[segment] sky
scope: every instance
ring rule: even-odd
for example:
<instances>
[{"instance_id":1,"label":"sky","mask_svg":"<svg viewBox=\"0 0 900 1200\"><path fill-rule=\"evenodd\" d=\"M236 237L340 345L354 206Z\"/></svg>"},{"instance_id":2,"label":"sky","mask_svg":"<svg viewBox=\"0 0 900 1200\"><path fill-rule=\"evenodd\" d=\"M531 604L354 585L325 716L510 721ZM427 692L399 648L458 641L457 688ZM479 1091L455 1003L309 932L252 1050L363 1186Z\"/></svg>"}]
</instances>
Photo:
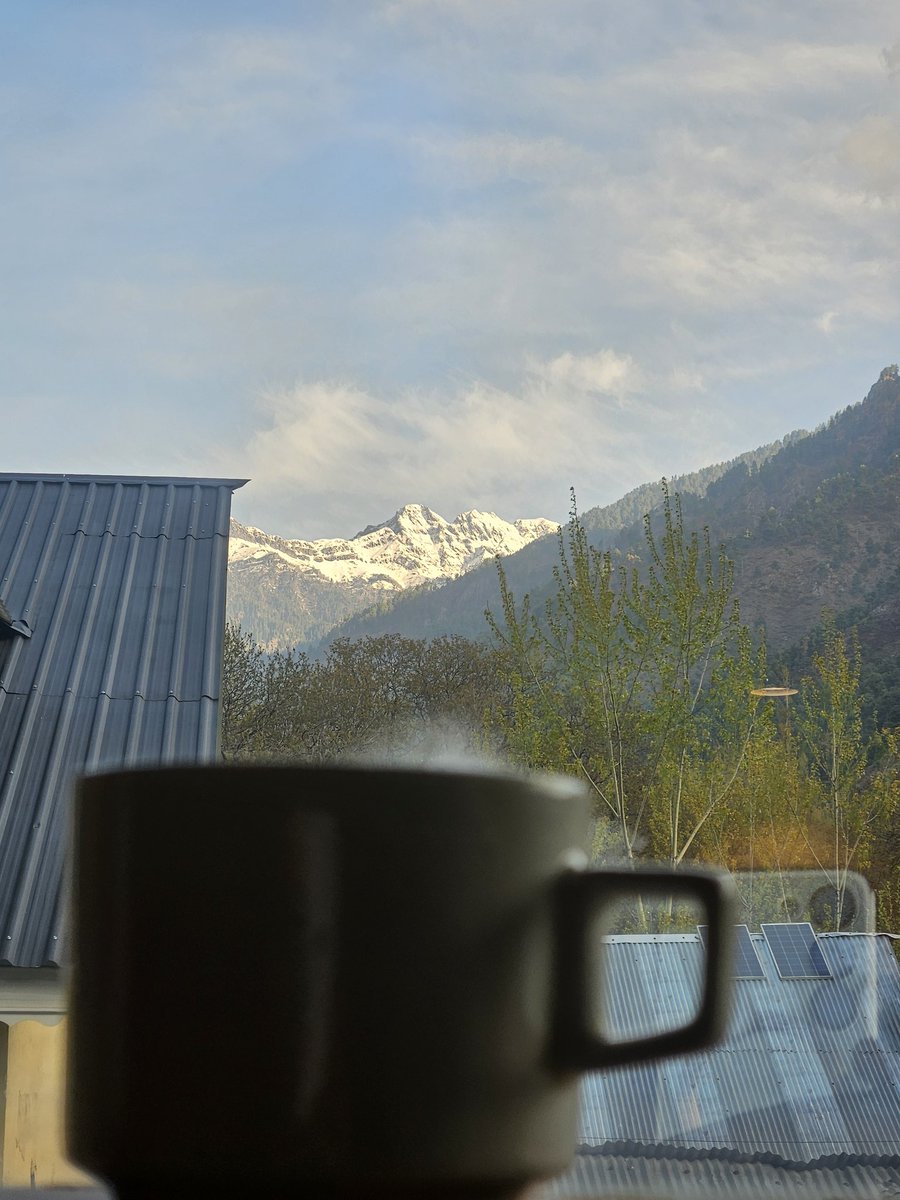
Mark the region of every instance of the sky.
<instances>
[{"instance_id":1,"label":"sky","mask_svg":"<svg viewBox=\"0 0 900 1200\"><path fill-rule=\"evenodd\" d=\"M287 538L344 537L419 502L450 518L471 507L513 517L565 518L573 485L582 509L614 500L639 483L696 469L821 422L864 396L882 368L900 357L900 11L895 0L708 0L335 0L331 3L154 0L8 0L0 19L0 471L249 478L233 499L236 518Z\"/></svg>"}]
</instances>

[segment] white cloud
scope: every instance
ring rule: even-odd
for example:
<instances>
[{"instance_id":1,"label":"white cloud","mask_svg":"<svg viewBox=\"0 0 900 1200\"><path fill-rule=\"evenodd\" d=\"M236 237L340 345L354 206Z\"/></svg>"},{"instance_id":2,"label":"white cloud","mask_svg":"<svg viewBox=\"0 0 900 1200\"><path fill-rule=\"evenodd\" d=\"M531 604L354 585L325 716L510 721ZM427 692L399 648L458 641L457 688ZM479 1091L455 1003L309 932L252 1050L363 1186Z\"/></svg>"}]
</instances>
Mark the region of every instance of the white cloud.
<instances>
[{"instance_id":1,"label":"white cloud","mask_svg":"<svg viewBox=\"0 0 900 1200\"><path fill-rule=\"evenodd\" d=\"M300 482L304 489L327 491L334 487L337 479L361 479L371 461L372 452L384 449L378 423L386 412L384 404L352 385L315 383L267 393L260 404L268 424L253 435L247 448L254 475L261 474L271 486Z\"/></svg>"},{"instance_id":2,"label":"white cloud","mask_svg":"<svg viewBox=\"0 0 900 1200\"><path fill-rule=\"evenodd\" d=\"M831 333L840 314L838 310L830 310L825 312L817 319L816 324L819 329L826 334Z\"/></svg>"},{"instance_id":3,"label":"white cloud","mask_svg":"<svg viewBox=\"0 0 900 1200\"><path fill-rule=\"evenodd\" d=\"M704 392L708 389L702 370L695 366L674 365L668 373L668 387L677 394L688 394L692 392Z\"/></svg>"},{"instance_id":4,"label":"white cloud","mask_svg":"<svg viewBox=\"0 0 900 1200\"><path fill-rule=\"evenodd\" d=\"M668 59L624 74L615 82L658 92L678 91L708 96L713 94L723 99L735 96L751 97L766 105L781 100L785 93L835 92L872 77L878 66L877 54L869 43L831 45L823 42L776 41L753 45L747 49L728 48L722 42L711 41L701 48L678 51Z\"/></svg>"},{"instance_id":5,"label":"white cloud","mask_svg":"<svg viewBox=\"0 0 900 1200\"><path fill-rule=\"evenodd\" d=\"M640 386L640 371L630 356L618 354L611 350L603 350L596 354L580 356L567 352L545 363L535 364L532 372L550 388L563 388L588 395L605 394L620 400Z\"/></svg>"},{"instance_id":6,"label":"white cloud","mask_svg":"<svg viewBox=\"0 0 900 1200\"><path fill-rule=\"evenodd\" d=\"M891 207L891 118L880 115L854 131L859 112L891 103L880 51L887 10L872 4L865 27L872 39L849 38L835 12L799 38L800 23L770 8L754 22L742 11L718 33L687 27L687 36L664 19L663 7L643 3L640 11L661 16L642 53L610 54L628 21L590 18L582 4L567 5L558 22L587 33L579 70L553 57L553 39L524 38L528 53L514 61L487 36L487 43L457 39L445 62L459 68L465 116L458 123L412 131L406 146L434 184L465 199L448 217L406 226L394 243L396 260L417 265L407 278L382 281L362 302L384 313L412 313L411 328L444 318L466 347L494 346L497 358L479 364L490 373L530 336L550 358L553 338L584 344L595 330L649 329L660 313L673 310L707 332L739 318L765 323L778 308L782 337L807 328L839 299L844 320L890 322L900 316L900 293L892 263L900 261L900 223ZM463 21L464 5L395 5L395 17L427 13ZM445 46L442 23L432 39L419 30L436 62ZM596 70L583 69L596 49Z\"/></svg>"},{"instance_id":7,"label":"white cloud","mask_svg":"<svg viewBox=\"0 0 900 1200\"><path fill-rule=\"evenodd\" d=\"M887 198L900 198L900 116L884 113L868 115L852 129L845 139L841 148L844 159L856 173L865 188Z\"/></svg>"},{"instance_id":8,"label":"white cloud","mask_svg":"<svg viewBox=\"0 0 900 1200\"><path fill-rule=\"evenodd\" d=\"M492 509L509 518L544 515L561 518L569 486L574 483L588 503L601 491L606 495L627 490L629 480L658 477L674 463L700 463L719 448L709 444L711 401L697 402L698 379L674 370L659 374L642 370L630 357L606 348L590 355L565 354L528 363L515 389L498 388L481 381L437 394L413 391L389 400L354 385L322 382L303 384L267 395L260 403L260 425L242 454L224 456L221 469L254 479L248 491L259 511L292 511L307 537L340 532L320 524L320 511L340 512L348 527L384 518L405 502L422 501L449 517L468 507ZM659 454L660 439L666 443L666 454Z\"/></svg>"}]
</instances>

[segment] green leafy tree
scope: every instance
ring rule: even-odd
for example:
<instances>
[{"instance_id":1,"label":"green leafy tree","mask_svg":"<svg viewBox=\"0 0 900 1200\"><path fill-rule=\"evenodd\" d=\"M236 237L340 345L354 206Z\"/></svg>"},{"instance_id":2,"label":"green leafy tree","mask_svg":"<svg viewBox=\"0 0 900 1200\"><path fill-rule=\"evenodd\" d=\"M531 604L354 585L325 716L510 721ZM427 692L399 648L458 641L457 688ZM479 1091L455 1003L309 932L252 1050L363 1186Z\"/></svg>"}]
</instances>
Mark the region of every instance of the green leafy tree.
<instances>
[{"instance_id":1,"label":"green leafy tree","mask_svg":"<svg viewBox=\"0 0 900 1200\"><path fill-rule=\"evenodd\" d=\"M812 656L812 673L802 679L795 728L812 777L818 782L821 797L819 815L828 832L827 853L808 841L812 855L834 890L834 929L840 929L849 871L867 866L875 836L897 807L897 733L876 729L867 739L863 733L860 650L854 633L837 630L832 614L825 614L821 649Z\"/></svg>"},{"instance_id":2,"label":"green leafy tree","mask_svg":"<svg viewBox=\"0 0 900 1200\"><path fill-rule=\"evenodd\" d=\"M527 595L518 606L499 562L500 617L487 614L493 633L512 664L512 699L506 729L507 746L527 765L575 771L587 778L597 799L597 809L623 855L631 861L647 850L677 865L700 850L707 825L735 788L754 725L754 707L749 691L761 667L734 600L732 566L722 550L713 551L708 533L686 533L680 501L664 486L661 530L646 519L644 561L592 548L573 499L570 521L559 537L559 562L554 572L556 590L542 615L532 612Z\"/></svg>"},{"instance_id":3,"label":"green leafy tree","mask_svg":"<svg viewBox=\"0 0 900 1200\"><path fill-rule=\"evenodd\" d=\"M713 814L723 809L735 789L754 727L755 705L749 693L764 666L764 650L754 655L749 630L741 624L738 604L733 595L734 567L721 546L714 552L708 530L686 532L679 495L671 497L665 484L661 534L655 537L650 517L645 518L645 537L649 561L642 582L631 588L638 601L634 611L643 628L648 660L646 702L656 760L650 807L655 847L675 867L698 845Z\"/></svg>"},{"instance_id":4,"label":"green leafy tree","mask_svg":"<svg viewBox=\"0 0 900 1200\"><path fill-rule=\"evenodd\" d=\"M559 532L559 564L554 570L557 589L541 620L532 611L527 594L519 607L509 588L501 561L497 563L501 601L500 620L488 611L487 620L510 662L512 701L504 730L509 751L527 767L560 769L580 773L594 790L599 814L611 823L625 857L635 858L641 837L640 751L645 717L640 705L639 646L632 640L634 631L625 617L628 576L609 553L591 548L573 500L573 507L567 527Z\"/></svg>"},{"instance_id":5,"label":"green leafy tree","mask_svg":"<svg viewBox=\"0 0 900 1200\"><path fill-rule=\"evenodd\" d=\"M222 710L222 754L229 759L272 757L314 762L332 761L352 755L419 750L422 755L449 748L484 753L493 710L504 703L508 689L497 653L487 645L456 636L425 640L386 635L355 640L341 639L332 644L322 660L312 661L301 653L266 652L236 625L226 628Z\"/></svg>"},{"instance_id":6,"label":"green leafy tree","mask_svg":"<svg viewBox=\"0 0 900 1200\"><path fill-rule=\"evenodd\" d=\"M310 680L314 668L303 654L284 653L268 654L238 624L228 622L225 627L220 715L220 745L222 756L227 759L244 759L276 754L282 750L295 723L294 698Z\"/></svg>"}]
</instances>

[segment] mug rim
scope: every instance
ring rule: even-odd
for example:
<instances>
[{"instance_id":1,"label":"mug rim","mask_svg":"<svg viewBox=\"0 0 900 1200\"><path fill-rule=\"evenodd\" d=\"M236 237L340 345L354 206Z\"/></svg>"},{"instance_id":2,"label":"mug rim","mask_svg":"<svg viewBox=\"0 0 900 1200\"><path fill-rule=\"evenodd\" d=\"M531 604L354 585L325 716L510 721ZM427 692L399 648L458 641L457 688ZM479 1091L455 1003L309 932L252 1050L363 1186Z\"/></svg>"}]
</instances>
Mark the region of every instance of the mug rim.
<instances>
[{"instance_id":1,"label":"mug rim","mask_svg":"<svg viewBox=\"0 0 900 1200\"><path fill-rule=\"evenodd\" d=\"M588 790L584 781L574 774L546 771L518 771L507 765L497 767L482 763L455 763L451 762L413 763L376 761L370 762L346 760L325 763L255 762L193 762L137 765L131 767L82 771L75 777L78 785L103 780L111 781L164 776L236 775L303 776L311 778L393 778L407 782L416 779L434 782L435 778L455 781L531 788L561 799L587 796Z\"/></svg>"}]
</instances>

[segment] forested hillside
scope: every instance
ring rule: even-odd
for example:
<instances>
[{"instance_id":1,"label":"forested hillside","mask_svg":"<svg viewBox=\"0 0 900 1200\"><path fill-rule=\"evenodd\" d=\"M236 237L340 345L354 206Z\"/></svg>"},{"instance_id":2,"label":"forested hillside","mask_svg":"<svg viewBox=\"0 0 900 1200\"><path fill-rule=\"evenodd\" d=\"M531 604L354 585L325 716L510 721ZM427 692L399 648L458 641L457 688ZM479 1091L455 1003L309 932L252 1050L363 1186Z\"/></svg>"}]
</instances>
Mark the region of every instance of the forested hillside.
<instances>
[{"instance_id":1,"label":"forested hillside","mask_svg":"<svg viewBox=\"0 0 900 1200\"><path fill-rule=\"evenodd\" d=\"M384 632L403 632L411 636L426 637L455 634L476 638L487 637L484 609L496 603L498 596L495 563L487 564L438 588L431 585L383 597L378 604L345 620L324 639L325 643L344 637L354 638ZM594 507L581 515L594 545L604 549L623 541L638 539L644 514L660 506L664 497L661 480L640 485L612 504ZM751 471L787 446L809 435L797 430L780 441L749 451L733 460L712 465L671 480L671 488L684 496L704 497L709 487L735 468L745 466ZM555 536L540 539L503 561L511 583L528 590L547 586L558 551Z\"/></svg>"},{"instance_id":2,"label":"forested hillside","mask_svg":"<svg viewBox=\"0 0 900 1200\"><path fill-rule=\"evenodd\" d=\"M893 660L900 654L899 619L890 590L900 548L900 380L894 367L887 368L862 402L848 407L811 435L791 434L782 442L686 480L672 480L671 489L681 495L686 526L693 529L709 528L713 543L723 542L735 565L735 588L745 621L754 629L763 629L771 648L783 651L815 630L826 607L835 613L839 624L846 624L850 616L859 624L866 665L879 655ZM483 610L496 608L499 600L496 573L483 568L436 591L404 595L377 612L357 616L334 632L345 637L402 630L408 635L427 637L452 632L478 638L487 636ZM651 500L654 525L659 525L660 484L640 488L613 506L588 511L581 516L593 546L640 558L644 552L641 507ZM518 593L528 592L538 610L553 592L552 570L559 551L554 538L544 539L504 561L508 585Z\"/></svg>"}]
</instances>

